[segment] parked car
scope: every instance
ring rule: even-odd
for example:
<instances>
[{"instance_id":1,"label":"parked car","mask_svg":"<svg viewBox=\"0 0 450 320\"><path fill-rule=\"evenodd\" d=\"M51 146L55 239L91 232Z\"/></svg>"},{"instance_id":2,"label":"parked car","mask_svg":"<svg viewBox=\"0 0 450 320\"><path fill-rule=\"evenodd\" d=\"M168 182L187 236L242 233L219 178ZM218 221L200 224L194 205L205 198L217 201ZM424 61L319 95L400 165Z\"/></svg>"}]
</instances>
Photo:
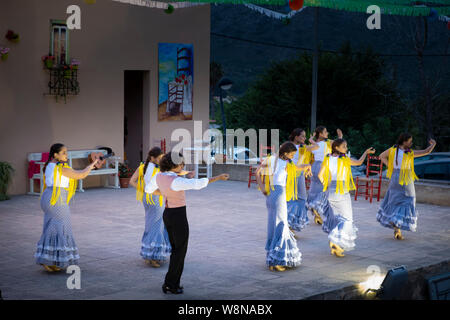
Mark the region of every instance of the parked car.
<instances>
[{"instance_id":1,"label":"parked car","mask_svg":"<svg viewBox=\"0 0 450 320\"><path fill-rule=\"evenodd\" d=\"M450 180L450 158L445 158L439 159L423 161L416 163L414 169L417 176L422 179L439 180Z\"/></svg>"},{"instance_id":2,"label":"parked car","mask_svg":"<svg viewBox=\"0 0 450 320\"><path fill-rule=\"evenodd\" d=\"M417 163L425 161L442 159L449 158L450 160L450 152L435 152L433 153L429 153L431 154L422 157L416 158L414 160L415 163Z\"/></svg>"},{"instance_id":3,"label":"parked car","mask_svg":"<svg viewBox=\"0 0 450 320\"><path fill-rule=\"evenodd\" d=\"M253 161L254 164L259 163L259 158L253 151L246 147L237 147L236 145L233 149L233 160L236 161L239 159L245 160L246 163L250 163L248 162ZM224 156L218 153L215 153L215 157L216 157Z\"/></svg>"}]
</instances>

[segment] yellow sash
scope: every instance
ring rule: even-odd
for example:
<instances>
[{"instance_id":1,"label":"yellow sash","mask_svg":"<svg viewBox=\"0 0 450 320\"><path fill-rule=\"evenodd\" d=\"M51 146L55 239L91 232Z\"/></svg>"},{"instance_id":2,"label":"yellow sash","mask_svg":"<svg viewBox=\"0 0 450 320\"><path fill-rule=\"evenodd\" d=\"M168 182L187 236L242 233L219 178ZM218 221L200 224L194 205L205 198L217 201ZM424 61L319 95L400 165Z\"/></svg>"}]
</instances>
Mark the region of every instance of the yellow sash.
<instances>
[{"instance_id":1,"label":"yellow sash","mask_svg":"<svg viewBox=\"0 0 450 320\"><path fill-rule=\"evenodd\" d=\"M414 182L415 180L419 180L415 173L414 168L414 153L412 150L409 152L404 152L400 170L399 181L399 185L407 185ZM389 149L388 165L387 178L390 179L392 175L394 167L394 163L397 150L396 146Z\"/></svg>"},{"instance_id":2,"label":"yellow sash","mask_svg":"<svg viewBox=\"0 0 450 320\"><path fill-rule=\"evenodd\" d=\"M298 162L297 160L297 165L309 164L313 159L313 154L309 151L307 150L306 145L302 145L304 146L299 147L297 152ZM297 176L299 176L301 175L301 171L297 171Z\"/></svg>"},{"instance_id":3,"label":"yellow sash","mask_svg":"<svg viewBox=\"0 0 450 320\"><path fill-rule=\"evenodd\" d=\"M138 181L136 189L136 198L137 200L142 202L143 201L143 197L145 185L144 178L144 168L145 164L141 163L139 167L139 174ZM146 196L146 200L147 204L156 205L153 200L153 195L147 193ZM154 167L152 172L151 179L161 170L158 168ZM163 205L163 197L159 195L159 203L162 208Z\"/></svg>"},{"instance_id":4,"label":"yellow sash","mask_svg":"<svg viewBox=\"0 0 450 320\"><path fill-rule=\"evenodd\" d=\"M338 157L337 164L337 173L336 190L336 194L338 193L343 194L350 191L356 189L354 183L351 171L351 167L350 158L346 156ZM323 184L323 193L327 190L331 182L331 173L329 169L329 164L330 154L327 154L322 163L322 167L326 167L323 171L323 175L318 177ZM345 176L343 175L345 171Z\"/></svg>"},{"instance_id":5,"label":"yellow sash","mask_svg":"<svg viewBox=\"0 0 450 320\"><path fill-rule=\"evenodd\" d=\"M50 203L53 207L59 199L60 204L62 204L62 199L60 195L61 191L61 187L57 187L57 178L58 180L58 186L62 185L61 184L62 168L72 168L66 164L68 163L60 163L55 166L53 173L53 188L52 195ZM68 191L66 203L68 204L75 193L77 185L77 180L69 178L69 187L64 189ZM43 189L41 193L41 197L43 192L46 188L45 177L45 171L43 177L44 182Z\"/></svg>"},{"instance_id":6,"label":"yellow sash","mask_svg":"<svg viewBox=\"0 0 450 320\"><path fill-rule=\"evenodd\" d=\"M286 168L287 172L286 191L286 200L289 201L293 200L297 200L297 168L294 163L288 162ZM274 173L276 169L278 159L278 156L273 160L274 157L270 155L266 159L266 165L261 171L261 178L264 184L267 195L270 195L270 190L274 190L273 179L273 175L271 163L275 161L274 166ZM260 190L259 186L257 190Z\"/></svg>"}]
</instances>

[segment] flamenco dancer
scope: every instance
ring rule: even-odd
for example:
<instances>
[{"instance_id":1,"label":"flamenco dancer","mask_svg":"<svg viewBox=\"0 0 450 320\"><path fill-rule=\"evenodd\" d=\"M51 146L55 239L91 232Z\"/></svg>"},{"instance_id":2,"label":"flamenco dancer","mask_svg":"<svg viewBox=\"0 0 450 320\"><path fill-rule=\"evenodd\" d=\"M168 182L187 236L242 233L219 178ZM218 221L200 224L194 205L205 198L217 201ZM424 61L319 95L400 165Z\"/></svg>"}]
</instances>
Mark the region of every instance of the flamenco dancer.
<instances>
[{"instance_id":1,"label":"flamenco dancer","mask_svg":"<svg viewBox=\"0 0 450 320\"><path fill-rule=\"evenodd\" d=\"M284 271L288 268L300 266L301 261L301 254L298 248L294 235L289 229L287 218L287 203L286 199L290 199L296 195L297 171L302 170L310 171L310 164L296 165L292 160L297 150L294 144L288 141L282 144L280 148L277 156L268 156L258 168L256 172L256 178L260 189L266 197L266 205L268 212L268 232L266 244L266 263L271 271Z\"/></svg>"},{"instance_id":2,"label":"flamenco dancer","mask_svg":"<svg viewBox=\"0 0 450 320\"><path fill-rule=\"evenodd\" d=\"M145 229L142 237L140 254L146 263L156 268L160 267L162 263L166 261L171 252L171 248L168 234L163 221L163 215L164 207L163 198L157 189L156 182L156 174L160 171L159 167L159 163L163 155L162 150L158 147L154 147L149 152L145 163L141 164L130 179L130 184L136 188L136 196L137 200L142 202L145 210ZM149 190L155 190L152 194Z\"/></svg>"},{"instance_id":3,"label":"flamenco dancer","mask_svg":"<svg viewBox=\"0 0 450 320\"><path fill-rule=\"evenodd\" d=\"M297 231L301 231L309 222L307 213L308 211L306 205L307 194L304 171L299 171L297 179L297 199L293 199L287 202L288 219L289 227L292 232ZM305 145L306 137L306 133L304 129L296 128L291 133L289 137L289 141L293 142L297 149L297 151L292 159L297 165L310 164L312 157L311 150L316 149L315 145L307 146Z\"/></svg>"},{"instance_id":4,"label":"flamenco dancer","mask_svg":"<svg viewBox=\"0 0 450 320\"><path fill-rule=\"evenodd\" d=\"M178 154L170 152L163 156L160 162L160 172L156 176L156 182L160 192L165 197L165 208L163 214L163 220L168 232L170 242L172 249L169 266L162 289L164 293L182 294L184 289L180 285L180 281L183 270L185 257L188 245L189 227L186 212L185 190L198 190L204 188L210 183L220 180L228 180L229 174L223 174L210 178L190 179L179 176L187 172L183 170L184 166L184 160L182 154ZM178 159L174 158L178 155ZM153 190L148 191L153 193Z\"/></svg>"},{"instance_id":5,"label":"flamenco dancer","mask_svg":"<svg viewBox=\"0 0 450 320\"><path fill-rule=\"evenodd\" d=\"M362 164L368 154L372 154L376 151L371 147L365 151L358 161L346 156L347 150L347 142L343 139L336 139L332 144L332 153L326 155L323 161L318 175L323 185L323 190L326 194L327 198L323 213L324 221L322 227L323 231L327 233L332 256L343 257L345 251L349 251L354 249L357 229L353 223L353 216L351 200L349 191L355 189L354 183L351 171L351 166L358 166Z\"/></svg>"},{"instance_id":6,"label":"flamenco dancer","mask_svg":"<svg viewBox=\"0 0 450 320\"><path fill-rule=\"evenodd\" d=\"M412 150L412 136L408 133L403 133L398 137L397 144L380 154L381 161L388 167L387 176L390 181L388 189L378 211L376 218L379 223L385 227L394 229L394 238L398 240L404 239L401 230L416 232L417 224L417 212L415 206L416 200L414 184L414 180L418 179L414 171L414 158L424 156L432 152L437 143L434 139L429 140L429 147L423 150Z\"/></svg>"},{"instance_id":7,"label":"flamenco dancer","mask_svg":"<svg viewBox=\"0 0 450 320\"><path fill-rule=\"evenodd\" d=\"M310 148L314 156L314 162L312 165L312 175L311 182L306 204L307 208L312 212L315 217L314 220L316 224L322 225L323 221L321 217L323 213L326 202L326 196L323 190L323 186L318 176L319 170L326 154L331 153L331 147L333 140L328 140L328 131L324 126L320 126L315 129L314 136L309 139L310 143L317 146ZM343 138L342 130L337 129L337 134L339 139Z\"/></svg>"},{"instance_id":8,"label":"flamenco dancer","mask_svg":"<svg viewBox=\"0 0 450 320\"><path fill-rule=\"evenodd\" d=\"M69 266L78 264L79 256L78 250L72 232L69 203L75 192L78 179L84 179L95 166L99 160L94 161L83 170L74 170L67 165L67 149L63 144L57 143L51 146L49 154L49 158L43 169L44 175L44 186L41 194L40 205L45 214L42 234L37 244L37 249L35 255L36 263L43 266L47 272L61 271Z\"/></svg>"}]
</instances>

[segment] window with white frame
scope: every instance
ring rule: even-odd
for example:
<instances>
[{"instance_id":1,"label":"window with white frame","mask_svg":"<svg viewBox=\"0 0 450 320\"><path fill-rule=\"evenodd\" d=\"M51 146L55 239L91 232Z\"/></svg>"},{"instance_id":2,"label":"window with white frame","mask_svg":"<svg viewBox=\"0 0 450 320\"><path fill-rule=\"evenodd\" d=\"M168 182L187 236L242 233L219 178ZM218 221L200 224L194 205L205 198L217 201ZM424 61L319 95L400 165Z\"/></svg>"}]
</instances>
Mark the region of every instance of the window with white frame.
<instances>
[{"instance_id":1,"label":"window with white frame","mask_svg":"<svg viewBox=\"0 0 450 320\"><path fill-rule=\"evenodd\" d=\"M58 65L69 64L69 55L68 51L69 41L69 34L67 26L65 22L57 21L51 21L51 29L50 50L50 54L55 57L55 63Z\"/></svg>"}]
</instances>

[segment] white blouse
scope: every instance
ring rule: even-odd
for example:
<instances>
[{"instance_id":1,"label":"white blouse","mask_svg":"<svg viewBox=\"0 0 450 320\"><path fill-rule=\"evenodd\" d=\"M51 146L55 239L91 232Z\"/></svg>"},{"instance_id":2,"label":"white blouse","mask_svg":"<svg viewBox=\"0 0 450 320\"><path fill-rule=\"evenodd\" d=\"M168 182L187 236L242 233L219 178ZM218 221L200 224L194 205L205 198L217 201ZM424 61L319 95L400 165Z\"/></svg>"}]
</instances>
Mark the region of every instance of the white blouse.
<instances>
[{"instance_id":1,"label":"white blouse","mask_svg":"<svg viewBox=\"0 0 450 320\"><path fill-rule=\"evenodd\" d=\"M171 188L173 191L192 190L198 190L206 187L209 182L209 178L190 179L182 177L177 177L172 181ZM148 193L153 193L158 187L156 180L157 175L161 174L177 176L176 172L169 171L167 172L158 172L152 180L152 181L147 190L147 184L145 190Z\"/></svg>"},{"instance_id":2,"label":"white blouse","mask_svg":"<svg viewBox=\"0 0 450 320\"><path fill-rule=\"evenodd\" d=\"M286 167L288 162L287 160L283 160L279 158L277 159L279 160L275 161L275 158L271 158L271 172L273 172L273 184L275 185L286 186L287 174ZM275 167L275 162L277 161L276 168Z\"/></svg>"},{"instance_id":3,"label":"white blouse","mask_svg":"<svg viewBox=\"0 0 450 320\"><path fill-rule=\"evenodd\" d=\"M297 150L292 160L293 162L297 164L298 162L299 155L299 151L298 151L300 147L300 145L294 144L296 146Z\"/></svg>"},{"instance_id":4,"label":"white blouse","mask_svg":"<svg viewBox=\"0 0 450 320\"><path fill-rule=\"evenodd\" d=\"M401 167L404 151L402 149L398 148L397 149L397 153L398 151L397 157L398 165L397 163L395 159L396 159L396 155L394 153L394 169L401 169Z\"/></svg>"},{"instance_id":5,"label":"white blouse","mask_svg":"<svg viewBox=\"0 0 450 320\"><path fill-rule=\"evenodd\" d=\"M152 179L153 170L155 169L155 164L154 164L151 162L149 162L145 173L144 175L144 179L145 187L144 189L146 193L153 193L158 187L156 183L156 178L157 174L154 175Z\"/></svg>"},{"instance_id":6,"label":"white blouse","mask_svg":"<svg viewBox=\"0 0 450 320\"><path fill-rule=\"evenodd\" d=\"M337 156L330 156L329 159L329 168L331 175L331 180L333 181L337 181L338 160L340 158ZM344 168L343 171L343 175L344 179L345 179L347 171L347 168Z\"/></svg>"},{"instance_id":7,"label":"white blouse","mask_svg":"<svg viewBox=\"0 0 450 320\"><path fill-rule=\"evenodd\" d=\"M327 145L326 141L321 141L317 143L319 146L319 148L311 152L314 154L314 160L317 161L322 162L326 154L325 153L326 147L327 149Z\"/></svg>"},{"instance_id":8,"label":"white blouse","mask_svg":"<svg viewBox=\"0 0 450 320\"><path fill-rule=\"evenodd\" d=\"M53 174L56 164L57 163L49 162L47 165L45 172L45 182L48 187L53 186ZM56 186L59 187L68 188L69 186L70 178L67 177L63 175L61 177L61 185L59 185L59 176L57 177L56 182Z\"/></svg>"}]
</instances>

